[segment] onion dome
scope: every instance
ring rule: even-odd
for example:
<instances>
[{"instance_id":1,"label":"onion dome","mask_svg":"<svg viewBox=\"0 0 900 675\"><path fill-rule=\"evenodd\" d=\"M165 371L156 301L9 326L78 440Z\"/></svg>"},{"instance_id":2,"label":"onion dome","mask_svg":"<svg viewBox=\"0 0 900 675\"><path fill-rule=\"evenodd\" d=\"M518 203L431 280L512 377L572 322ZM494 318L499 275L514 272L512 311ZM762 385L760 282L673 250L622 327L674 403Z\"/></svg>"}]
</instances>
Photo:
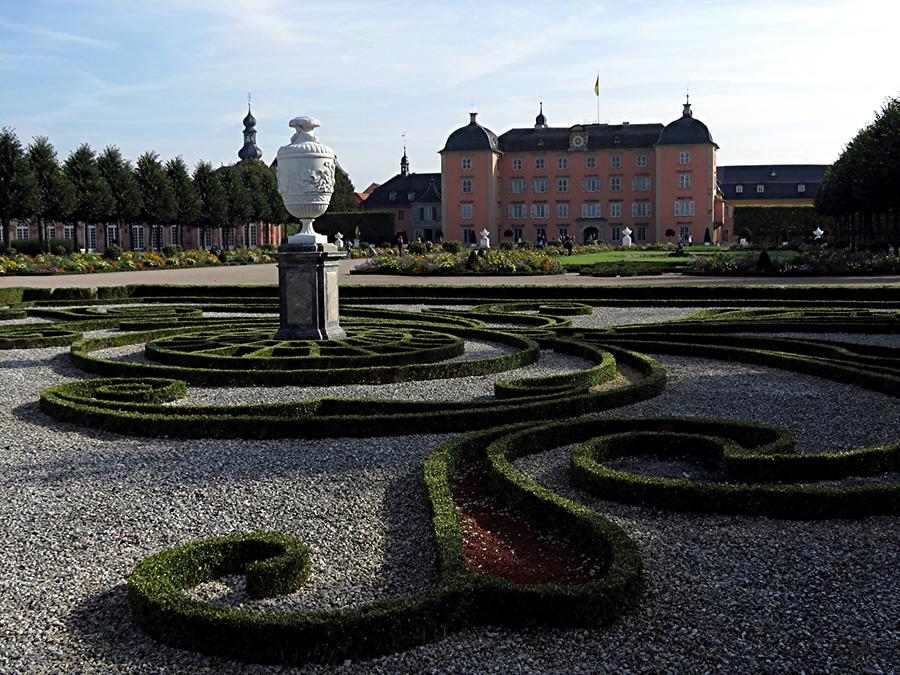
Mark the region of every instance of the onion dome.
<instances>
[{"instance_id":1,"label":"onion dome","mask_svg":"<svg viewBox=\"0 0 900 675\"><path fill-rule=\"evenodd\" d=\"M538 114L535 119L535 128L547 128L547 121L542 109L542 101L540 104L540 110Z\"/></svg>"},{"instance_id":2,"label":"onion dome","mask_svg":"<svg viewBox=\"0 0 900 675\"><path fill-rule=\"evenodd\" d=\"M657 145L688 144L715 144L708 128L705 124L693 117L689 98L684 105L682 116L664 127L657 141Z\"/></svg>"},{"instance_id":3,"label":"onion dome","mask_svg":"<svg viewBox=\"0 0 900 675\"><path fill-rule=\"evenodd\" d=\"M410 165L408 157L406 152L406 148L404 145L403 153L400 164L400 174L403 176L407 176L409 173Z\"/></svg>"},{"instance_id":4,"label":"onion dome","mask_svg":"<svg viewBox=\"0 0 900 675\"><path fill-rule=\"evenodd\" d=\"M454 131L448 138L442 152L449 151L463 151L486 150L499 151L498 140L496 134L476 122L477 113L471 112L469 124Z\"/></svg>"},{"instance_id":5,"label":"onion dome","mask_svg":"<svg viewBox=\"0 0 900 675\"><path fill-rule=\"evenodd\" d=\"M260 160L262 157L262 152L256 144L256 120L253 116L250 110L250 106L248 103L248 112L243 121L244 128L243 133L244 139L244 143L241 149L239 150L238 155L241 160Z\"/></svg>"}]
</instances>

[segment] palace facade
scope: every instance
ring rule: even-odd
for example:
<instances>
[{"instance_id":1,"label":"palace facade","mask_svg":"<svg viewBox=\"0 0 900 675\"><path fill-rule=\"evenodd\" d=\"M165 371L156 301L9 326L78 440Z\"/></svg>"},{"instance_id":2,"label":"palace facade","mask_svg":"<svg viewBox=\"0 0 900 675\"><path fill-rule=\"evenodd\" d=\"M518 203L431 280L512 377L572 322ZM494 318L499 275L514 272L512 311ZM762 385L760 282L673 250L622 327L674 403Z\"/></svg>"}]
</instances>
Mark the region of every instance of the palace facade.
<instances>
[{"instance_id":1,"label":"palace facade","mask_svg":"<svg viewBox=\"0 0 900 675\"><path fill-rule=\"evenodd\" d=\"M579 242L596 241L619 244L627 226L637 244L677 239L720 242L725 204L717 187L716 154L718 147L706 125L694 117L689 101L684 104L682 117L668 124L580 124L568 127L551 127L541 109L533 127L512 129L498 136L477 122L476 113L471 113L469 124L451 133L441 151L442 215L445 237L475 244L484 228L490 233L492 241L573 238Z\"/></svg>"},{"instance_id":2,"label":"palace facade","mask_svg":"<svg viewBox=\"0 0 900 675\"><path fill-rule=\"evenodd\" d=\"M579 124L567 127L550 127L541 107L532 127L515 128L498 135L477 121L477 113L470 113L470 123L452 132L440 152L441 174L411 174L405 150L400 173L375 190L363 203L365 208L394 212L396 229L415 239L457 239L474 246L479 240L481 231L487 229L492 241L547 241L570 237L579 242L597 241L620 245L625 227L630 228L635 244L682 240L697 243L730 243L733 209L742 205L775 204L812 205L825 165L716 166L718 147L705 123L695 117L688 99L679 118L667 123ZM437 199L441 213L425 223L421 215L430 214ZM423 190L433 182L437 183L425 197ZM416 206L427 199L429 211Z\"/></svg>"}]
</instances>

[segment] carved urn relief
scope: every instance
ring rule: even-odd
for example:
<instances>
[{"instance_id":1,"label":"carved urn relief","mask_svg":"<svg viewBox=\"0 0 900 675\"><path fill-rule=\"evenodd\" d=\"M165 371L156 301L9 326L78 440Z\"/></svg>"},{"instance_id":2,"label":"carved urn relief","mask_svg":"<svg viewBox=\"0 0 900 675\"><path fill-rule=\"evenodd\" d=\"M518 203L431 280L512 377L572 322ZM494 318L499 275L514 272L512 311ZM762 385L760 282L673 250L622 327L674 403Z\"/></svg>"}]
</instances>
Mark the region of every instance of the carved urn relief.
<instances>
[{"instance_id":1,"label":"carved urn relief","mask_svg":"<svg viewBox=\"0 0 900 675\"><path fill-rule=\"evenodd\" d=\"M281 147L277 154L277 167L278 187L287 210L301 221L301 231L287 239L289 244L323 245L327 243L327 236L316 232L312 226L314 219L324 214L329 205L335 182L335 154L332 149L321 143L312 131L320 124L315 117L301 116L291 120L289 125L296 130L289 145Z\"/></svg>"}]
</instances>

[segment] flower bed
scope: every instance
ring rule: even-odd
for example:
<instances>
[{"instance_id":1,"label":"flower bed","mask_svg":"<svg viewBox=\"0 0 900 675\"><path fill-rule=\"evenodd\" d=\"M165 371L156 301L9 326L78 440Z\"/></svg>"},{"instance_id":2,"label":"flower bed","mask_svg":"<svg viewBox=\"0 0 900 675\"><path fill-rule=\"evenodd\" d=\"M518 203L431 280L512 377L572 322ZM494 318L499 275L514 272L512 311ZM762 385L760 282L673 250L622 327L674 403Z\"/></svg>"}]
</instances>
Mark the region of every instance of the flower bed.
<instances>
[{"instance_id":1,"label":"flower bed","mask_svg":"<svg viewBox=\"0 0 900 675\"><path fill-rule=\"evenodd\" d=\"M353 273L404 274L413 275L530 275L561 274L565 271L558 261L558 256L543 251L520 249L516 250L504 250L462 251L456 254L444 251L424 254L409 254L399 255L379 252L372 258L353 270Z\"/></svg>"},{"instance_id":2,"label":"flower bed","mask_svg":"<svg viewBox=\"0 0 900 675\"><path fill-rule=\"evenodd\" d=\"M880 274L900 274L900 256L891 254L827 249L801 252L788 261L772 255L766 265L761 252L749 252L737 255L724 253L694 258L685 271L691 274L726 275L757 275L780 276Z\"/></svg>"},{"instance_id":3,"label":"flower bed","mask_svg":"<svg viewBox=\"0 0 900 675\"><path fill-rule=\"evenodd\" d=\"M100 253L75 253L68 255L45 253L34 256L16 253L0 256L0 275L82 274L100 272L128 271L146 269L163 269L241 264L255 264L275 262L272 249L239 249L224 251L219 255L207 250L192 249L184 251L172 251L167 255L155 252L124 252L111 259Z\"/></svg>"}]
</instances>

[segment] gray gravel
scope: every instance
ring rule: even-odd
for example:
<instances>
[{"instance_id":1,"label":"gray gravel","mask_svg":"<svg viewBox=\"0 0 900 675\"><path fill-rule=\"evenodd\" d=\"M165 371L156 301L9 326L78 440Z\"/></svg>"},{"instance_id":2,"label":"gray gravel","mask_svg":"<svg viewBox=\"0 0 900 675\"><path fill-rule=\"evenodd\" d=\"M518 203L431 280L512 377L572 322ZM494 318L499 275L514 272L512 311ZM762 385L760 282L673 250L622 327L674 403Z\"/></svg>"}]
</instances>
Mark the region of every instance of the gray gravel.
<instances>
[{"instance_id":1,"label":"gray gravel","mask_svg":"<svg viewBox=\"0 0 900 675\"><path fill-rule=\"evenodd\" d=\"M422 460L446 436L278 441L134 439L57 423L40 413L35 402L41 389L83 375L69 365L64 348L0 351L4 383L0 397L0 672L276 673L285 669L232 663L155 644L132 624L125 600L124 577L145 555L202 537L261 529L295 534L314 550L311 586L281 602L281 607L337 608L422 587L434 577L434 564L427 505L420 479ZM527 471L561 492L612 516L637 540L645 559L650 588L639 609L608 629L519 631L482 627L465 630L435 644L337 670L365 672L657 672L662 671L893 672L900 659L900 517L814 523L668 513L593 500L569 487L563 472L565 455L549 452L522 462ZM681 357L661 357L670 372L670 386L660 398L614 413L725 416L786 426L798 434L804 452L897 441L900 408L896 400L856 388L765 368ZM227 579L193 591L222 602L245 602L241 589ZM629 309L620 320L632 322L658 310ZM312 667L303 672L328 672L328 668Z\"/></svg>"}]
</instances>

